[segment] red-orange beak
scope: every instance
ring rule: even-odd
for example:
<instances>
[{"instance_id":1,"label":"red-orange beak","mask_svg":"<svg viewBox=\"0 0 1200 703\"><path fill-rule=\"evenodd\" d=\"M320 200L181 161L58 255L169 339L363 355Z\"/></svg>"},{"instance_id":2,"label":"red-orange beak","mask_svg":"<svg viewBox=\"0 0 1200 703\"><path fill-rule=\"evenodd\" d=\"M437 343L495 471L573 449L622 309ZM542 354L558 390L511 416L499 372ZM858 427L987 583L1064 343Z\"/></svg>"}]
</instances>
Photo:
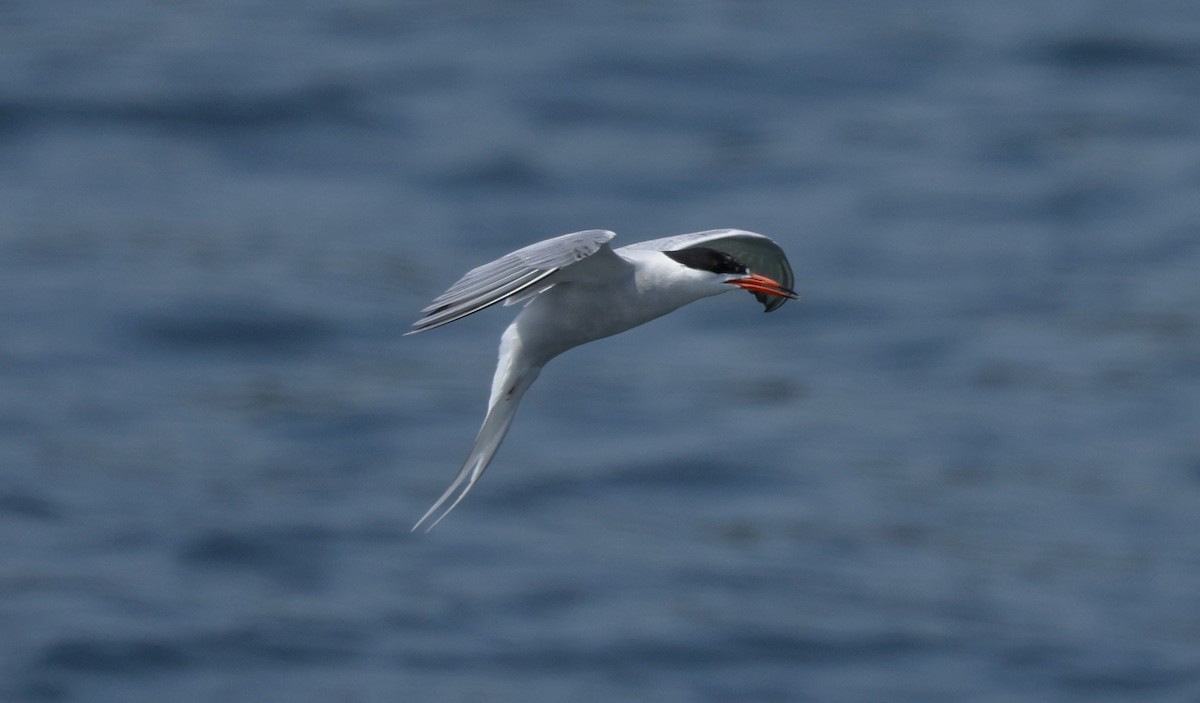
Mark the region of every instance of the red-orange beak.
<instances>
[{"instance_id":1,"label":"red-orange beak","mask_svg":"<svg viewBox=\"0 0 1200 703\"><path fill-rule=\"evenodd\" d=\"M757 274L751 274L744 277L730 280L727 283L737 286L753 293L771 295L796 300L799 296L793 291L783 286L773 279Z\"/></svg>"}]
</instances>

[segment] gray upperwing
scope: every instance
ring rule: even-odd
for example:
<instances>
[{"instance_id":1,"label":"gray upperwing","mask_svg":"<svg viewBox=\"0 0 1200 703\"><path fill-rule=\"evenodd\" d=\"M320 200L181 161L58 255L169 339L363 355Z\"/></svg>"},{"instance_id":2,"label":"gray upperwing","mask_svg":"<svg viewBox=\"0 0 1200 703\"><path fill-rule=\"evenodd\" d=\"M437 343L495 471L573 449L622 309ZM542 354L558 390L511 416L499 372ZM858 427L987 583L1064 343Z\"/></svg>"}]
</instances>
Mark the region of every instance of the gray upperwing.
<instances>
[{"instance_id":1,"label":"gray upperwing","mask_svg":"<svg viewBox=\"0 0 1200 703\"><path fill-rule=\"evenodd\" d=\"M539 292L553 282L542 282L557 272L567 269L562 280L569 280L570 269L587 261L587 268L612 264L627 265L606 245L616 234L606 230L588 230L563 235L533 244L505 255L496 260L473 269L421 311L426 314L413 324L413 329L405 334L414 334L439 327L521 294L540 283Z\"/></svg>"}]
</instances>

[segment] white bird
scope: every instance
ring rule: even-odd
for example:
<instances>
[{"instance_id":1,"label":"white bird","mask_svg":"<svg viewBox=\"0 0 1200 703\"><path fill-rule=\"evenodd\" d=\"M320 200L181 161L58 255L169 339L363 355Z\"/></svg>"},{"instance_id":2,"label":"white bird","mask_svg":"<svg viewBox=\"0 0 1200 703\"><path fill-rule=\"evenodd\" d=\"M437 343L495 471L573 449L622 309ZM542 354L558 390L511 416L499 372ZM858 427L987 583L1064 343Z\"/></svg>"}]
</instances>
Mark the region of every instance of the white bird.
<instances>
[{"instance_id":1,"label":"white bird","mask_svg":"<svg viewBox=\"0 0 1200 703\"><path fill-rule=\"evenodd\" d=\"M700 299L738 288L752 292L768 313L798 295L792 290L793 272L783 250L765 235L734 229L720 229L656 239L613 249L608 244L616 235L607 230L589 230L567 234L533 244L473 269L421 311L423 315L406 336L440 327L504 301L505 305L529 301L501 337L498 365L493 378L487 413L468 458L448 488L414 526L413 531L428 522L427 531L439 523L475 486L504 438L521 399L549 360L573 347L636 327ZM431 521L457 491L457 497Z\"/></svg>"}]
</instances>

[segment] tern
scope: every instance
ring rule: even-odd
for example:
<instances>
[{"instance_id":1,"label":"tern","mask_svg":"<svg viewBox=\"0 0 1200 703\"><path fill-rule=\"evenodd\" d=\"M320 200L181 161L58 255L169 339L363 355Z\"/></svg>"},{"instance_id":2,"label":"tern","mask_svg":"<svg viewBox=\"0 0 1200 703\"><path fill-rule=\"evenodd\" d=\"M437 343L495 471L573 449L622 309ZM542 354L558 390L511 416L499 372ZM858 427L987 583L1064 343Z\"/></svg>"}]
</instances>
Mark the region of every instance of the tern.
<instances>
[{"instance_id":1,"label":"tern","mask_svg":"<svg viewBox=\"0 0 1200 703\"><path fill-rule=\"evenodd\" d=\"M608 243L617 235L608 230L588 230L567 234L532 244L471 270L424 309L406 336L438 328L499 303L527 303L502 335L486 415L471 452L448 488L411 529L432 529L454 509L475 486L504 439L521 400L546 363L568 349L631 329L697 300L739 288L751 292L769 313L794 298L792 269L780 246L764 235L738 229L718 229L651 240L613 249Z\"/></svg>"}]
</instances>

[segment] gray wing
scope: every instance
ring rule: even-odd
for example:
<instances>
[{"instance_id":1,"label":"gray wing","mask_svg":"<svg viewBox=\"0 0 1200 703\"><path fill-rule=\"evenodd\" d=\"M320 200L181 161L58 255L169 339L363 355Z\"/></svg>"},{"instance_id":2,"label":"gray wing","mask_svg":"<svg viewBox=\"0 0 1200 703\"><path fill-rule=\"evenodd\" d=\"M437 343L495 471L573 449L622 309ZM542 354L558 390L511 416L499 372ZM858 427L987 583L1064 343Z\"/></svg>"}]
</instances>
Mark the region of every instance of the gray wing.
<instances>
[{"instance_id":1,"label":"gray wing","mask_svg":"<svg viewBox=\"0 0 1200 703\"><path fill-rule=\"evenodd\" d=\"M533 288L540 283L545 286L554 284L544 281L558 271L593 257L611 262L619 260L607 244L616 234L606 230L587 230L557 237L539 242L510 253L496 260L473 269L421 311L424 315L406 335L414 334L445 325L496 304L524 294L528 296L539 291Z\"/></svg>"},{"instance_id":2,"label":"gray wing","mask_svg":"<svg viewBox=\"0 0 1200 703\"><path fill-rule=\"evenodd\" d=\"M701 246L724 252L745 264L754 273L769 277L789 289L794 288L794 273L781 247L770 238L753 232L735 229L716 229L706 231L679 235L632 244L621 248L660 251L671 251ZM764 305L766 313L772 311L783 305L787 298L755 293L755 297Z\"/></svg>"}]
</instances>

